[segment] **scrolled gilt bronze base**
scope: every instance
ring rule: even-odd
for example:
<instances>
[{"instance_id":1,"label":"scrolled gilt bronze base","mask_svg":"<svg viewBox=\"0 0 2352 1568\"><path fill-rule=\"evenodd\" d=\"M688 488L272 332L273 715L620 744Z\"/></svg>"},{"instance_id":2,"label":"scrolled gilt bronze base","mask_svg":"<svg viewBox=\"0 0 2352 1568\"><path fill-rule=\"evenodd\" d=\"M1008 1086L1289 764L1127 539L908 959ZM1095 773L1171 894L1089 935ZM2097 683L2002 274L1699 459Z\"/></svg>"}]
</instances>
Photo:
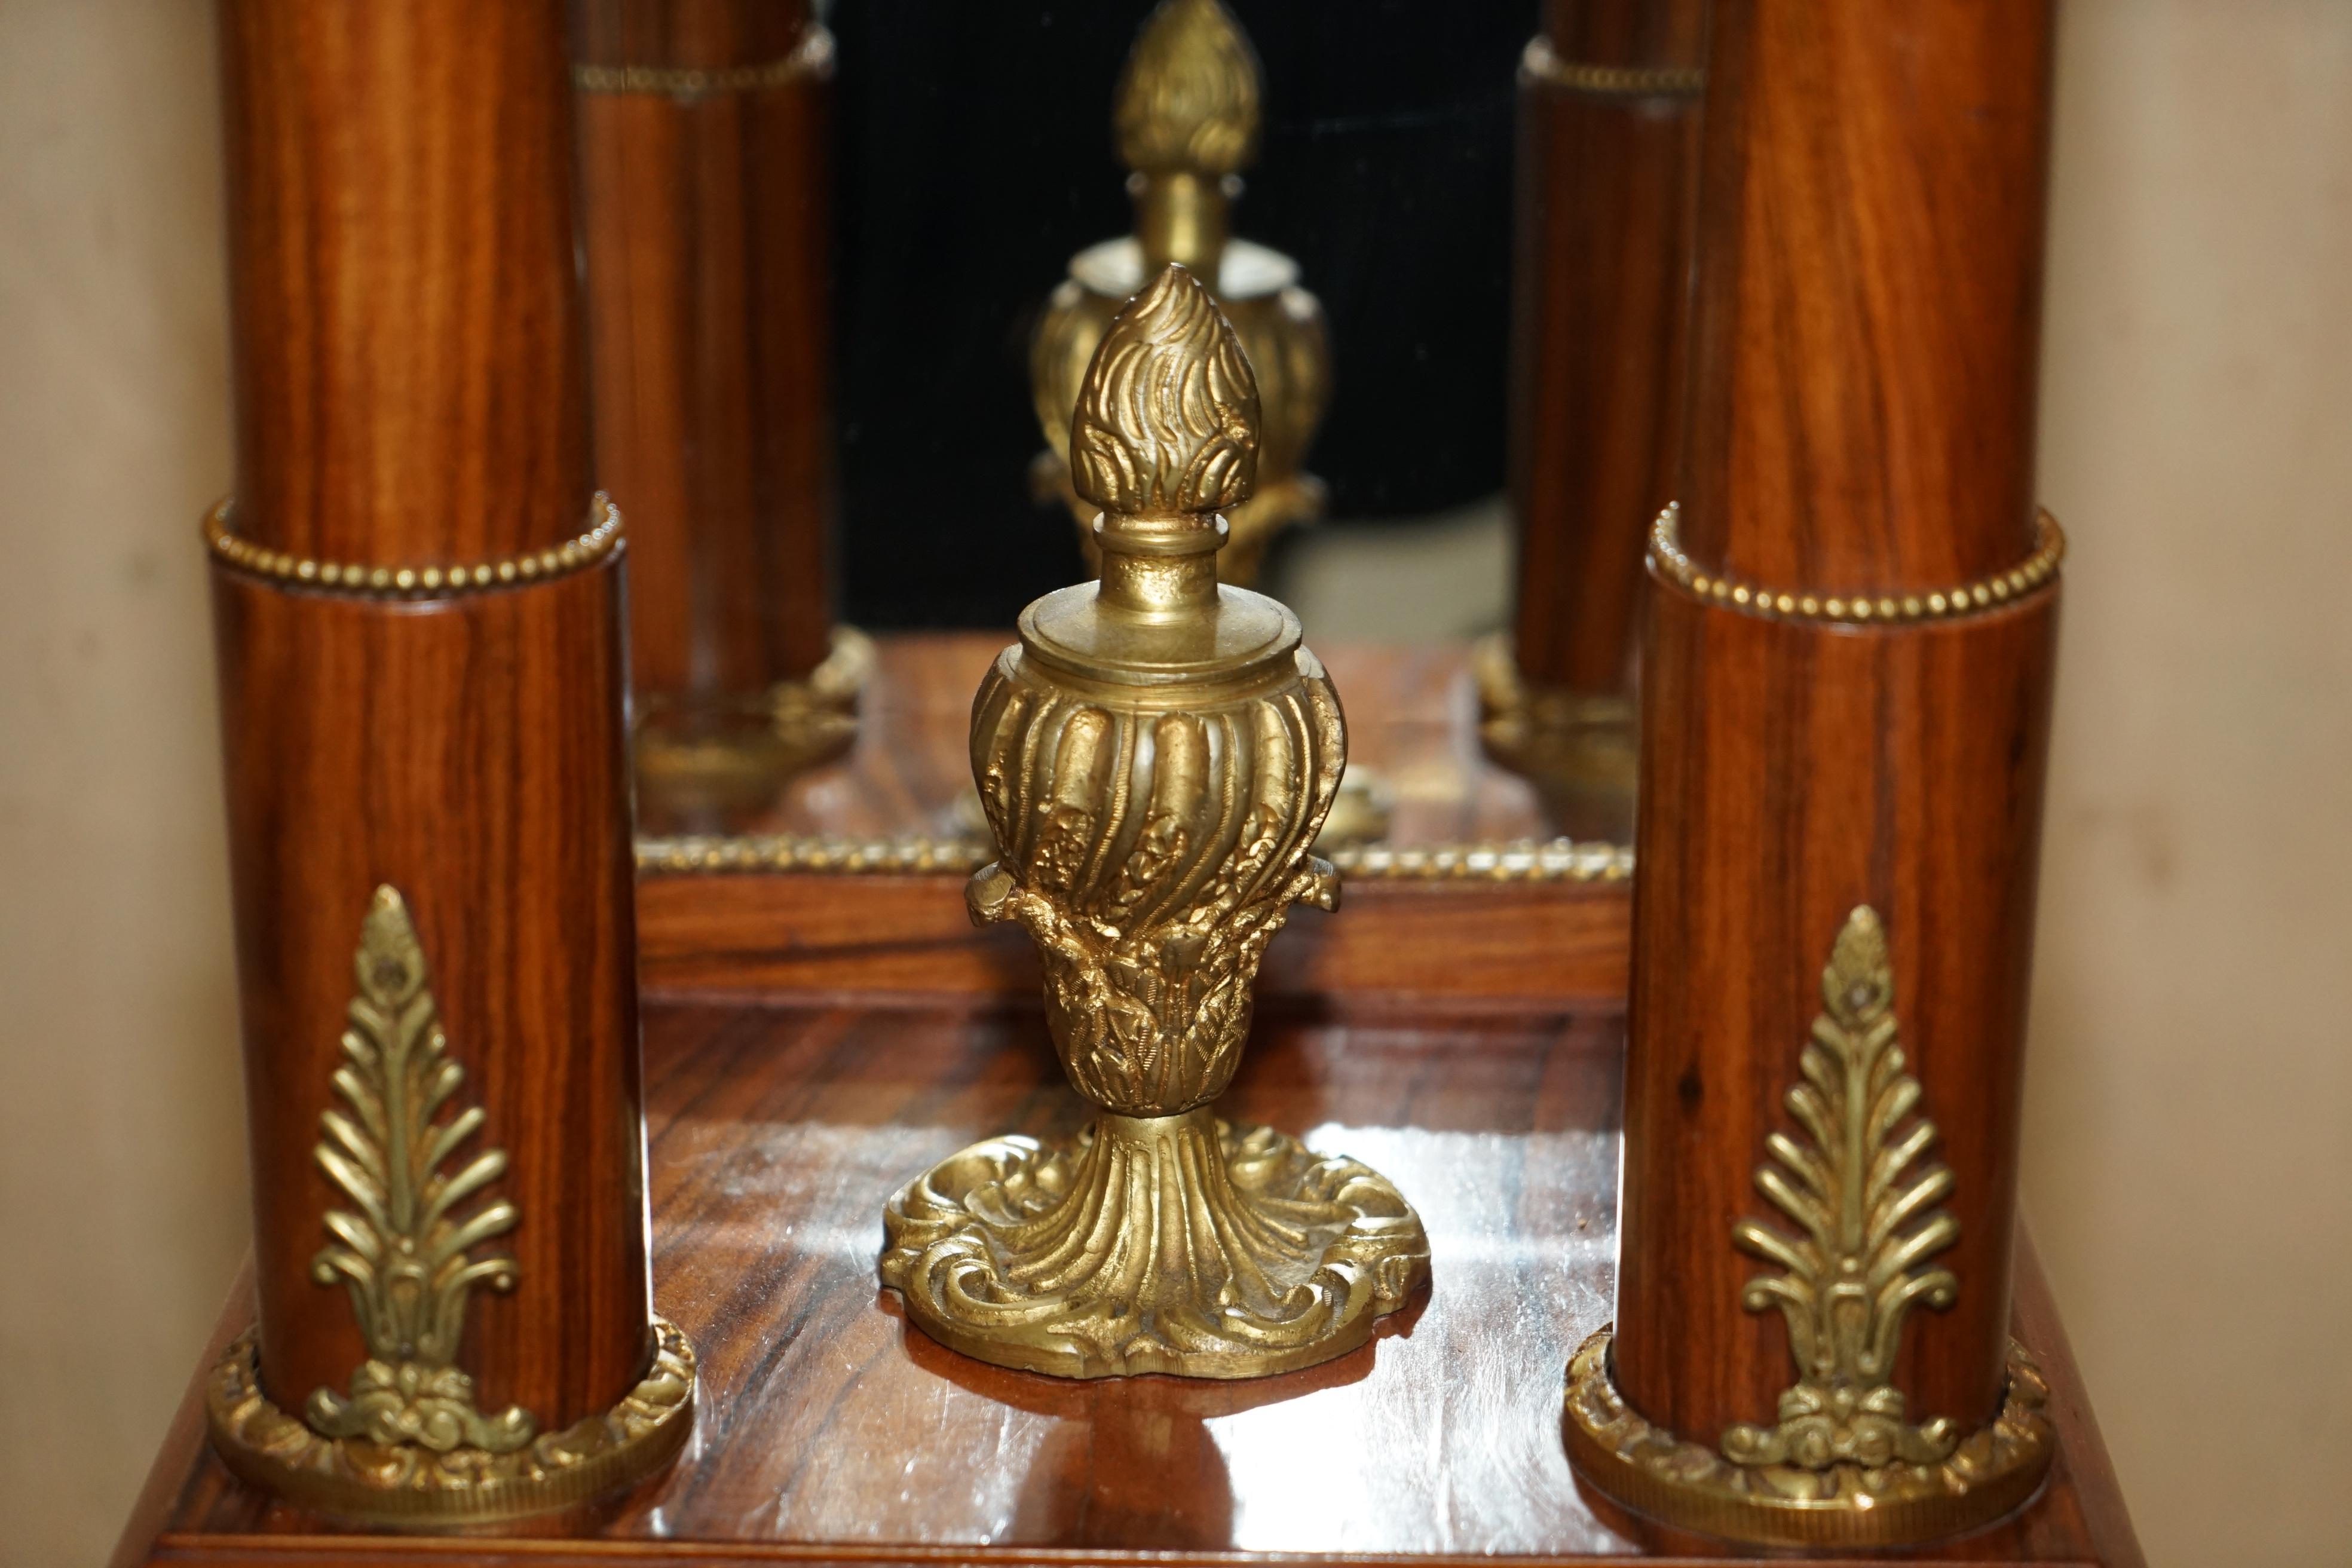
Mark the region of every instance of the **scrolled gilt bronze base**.
<instances>
[{"instance_id":1,"label":"scrolled gilt bronze base","mask_svg":"<svg viewBox=\"0 0 2352 1568\"><path fill-rule=\"evenodd\" d=\"M882 1279L903 1294L909 1317L934 1338L976 1359L1062 1376L1092 1377L1167 1372L1193 1377L1245 1378L1294 1370L1345 1352L1370 1339L1375 1318L1399 1308L1428 1278L1428 1242L1410 1205L1389 1182L1353 1159L1313 1154L1296 1140L1270 1129L1231 1126L1202 1107L1176 1116L1131 1117L1103 1113L1066 1147L1049 1150L1025 1136L993 1139L963 1150L897 1194L887 1209Z\"/></svg>"},{"instance_id":2,"label":"scrolled gilt bronze base","mask_svg":"<svg viewBox=\"0 0 2352 1568\"><path fill-rule=\"evenodd\" d=\"M366 1525L426 1528L490 1523L572 1506L627 1487L671 1462L693 1428L697 1363L690 1343L672 1323L656 1319L654 1362L644 1378L612 1409L500 1453L466 1445L436 1449L420 1442L382 1443L362 1436L327 1437L272 1402L259 1386L255 1340L249 1332L235 1341L207 1378L205 1402L213 1446L234 1475L297 1506Z\"/></svg>"},{"instance_id":3,"label":"scrolled gilt bronze base","mask_svg":"<svg viewBox=\"0 0 2352 1568\"><path fill-rule=\"evenodd\" d=\"M1955 1536L1989 1524L2025 1505L2043 1483L2053 1454L2053 1432L2043 1412L2049 1392L2038 1368L2021 1344L2011 1342L2004 1404L1993 1422L1965 1436L1939 1461L1914 1464L1894 1457L1879 1467L1844 1461L1817 1470L1793 1463L1746 1465L1650 1423L1626 1403L1612 1379L1611 1331L1602 1329L1585 1340L1567 1370L1562 1432L1571 1462L1584 1479L1629 1510L1667 1524L1746 1542L1772 1545L1851 1547L1901 1545Z\"/></svg>"}]
</instances>

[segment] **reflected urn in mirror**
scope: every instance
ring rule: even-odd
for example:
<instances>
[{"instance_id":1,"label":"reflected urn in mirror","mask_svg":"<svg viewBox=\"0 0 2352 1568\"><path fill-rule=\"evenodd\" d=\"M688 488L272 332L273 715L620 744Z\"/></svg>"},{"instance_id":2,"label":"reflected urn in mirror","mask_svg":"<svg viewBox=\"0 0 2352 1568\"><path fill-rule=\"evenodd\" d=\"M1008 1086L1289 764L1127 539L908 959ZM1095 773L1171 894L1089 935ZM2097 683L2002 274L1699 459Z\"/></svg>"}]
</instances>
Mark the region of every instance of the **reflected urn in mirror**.
<instances>
[{"instance_id":1,"label":"reflected urn in mirror","mask_svg":"<svg viewBox=\"0 0 2352 1568\"><path fill-rule=\"evenodd\" d=\"M980 689L970 730L973 773L998 849L966 889L974 921L1019 923L1044 959L1046 1027L1071 1083L1097 1110L1091 1126L1060 1147L1013 1135L967 1147L904 1188L887 1205L881 1274L920 1329L955 1350L994 1363L1079 1378L1148 1373L1236 1379L1308 1366L1352 1349L1428 1279L1422 1223L1391 1184L1351 1159L1315 1152L1282 1131L1225 1123L1213 1111L1246 1043L1259 960L1298 900L1334 908L1339 873L1309 850L1339 790L1347 737L1337 693L1285 605L1218 581L1225 510L1249 499L1260 445L1260 392L1236 332L1192 274L1171 264L1108 324L1080 388L1069 437L1077 490L1097 507L1101 578L1035 600Z\"/></svg>"},{"instance_id":2,"label":"reflected urn in mirror","mask_svg":"<svg viewBox=\"0 0 2352 1568\"><path fill-rule=\"evenodd\" d=\"M1260 404L1256 489L1225 514L1231 531L1217 564L1224 582L1253 584L1267 544L1284 527L1321 514L1326 498L1323 483L1303 469L1307 452L1330 396L1329 355L1321 305L1298 282L1299 268L1292 257L1230 235L1230 210L1242 187L1237 173L1255 161L1261 121L1261 76L1255 52L1234 19L1217 0L1165 0L1148 18L1128 59L1115 96L1114 135L1137 213L1135 234L1097 243L1074 257L1037 327L1031 351L1032 394L1049 450L1039 454L1032 475L1040 499L1059 498L1071 509L1092 564L1100 564L1091 529L1098 508L1073 480L1069 445L1072 412L1097 344L1119 307L1171 261L1207 282L1257 377Z\"/></svg>"}]
</instances>

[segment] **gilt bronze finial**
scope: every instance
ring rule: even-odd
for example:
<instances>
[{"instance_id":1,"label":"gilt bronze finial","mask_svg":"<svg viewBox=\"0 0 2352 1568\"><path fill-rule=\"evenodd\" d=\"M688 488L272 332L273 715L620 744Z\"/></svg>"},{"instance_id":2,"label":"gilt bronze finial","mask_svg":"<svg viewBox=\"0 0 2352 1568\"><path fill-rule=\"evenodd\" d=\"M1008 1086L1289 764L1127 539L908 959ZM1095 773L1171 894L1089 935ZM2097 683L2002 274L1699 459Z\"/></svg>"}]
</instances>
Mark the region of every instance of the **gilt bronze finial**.
<instances>
[{"instance_id":1,"label":"gilt bronze finial","mask_svg":"<svg viewBox=\"0 0 2352 1568\"><path fill-rule=\"evenodd\" d=\"M1222 502L1231 528L1221 573L1228 583L1252 583L1266 543L1282 527L1321 511L1322 483L1302 470L1305 456L1329 397L1328 355L1319 303L1297 283L1299 269L1290 257L1230 236L1230 208L1242 185L1237 174L1257 157L1262 78L1247 37L1218 0L1165 0L1147 19L1122 72L1114 105L1115 141L1135 205L1134 235L1096 245L1072 259L1068 277L1054 294L1032 345L1033 399L1050 449L1040 455L1034 474L1039 496L1059 496L1070 508L1093 557L1091 526L1098 506L1073 479L1068 442L1078 387L1112 315L1171 262L1194 273L1228 321L1259 387L1260 484L1252 499Z\"/></svg>"},{"instance_id":2,"label":"gilt bronze finial","mask_svg":"<svg viewBox=\"0 0 2352 1568\"><path fill-rule=\"evenodd\" d=\"M1260 73L1255 54L1237 24L1218 0L1166 0L1149 17L1128 58L1114 101L1114 131L1119 159L1129 168L1147 272L1174 260L1214 278L1227 239L1228 179L1255 161L1260 122Z\"/></svg>"},{"instance_id":3,"label":"gilt bronze finial","mask_svg":"<svg viewBox=\"0 0 2352 1568\"><path fill-rule=\"evenodd\" d=\"M1427 1242L1417 1216L1391 1184L1353 1160L1312 1152L1284 1132L1226 1124L1213 1111L1244 1048L1259 960L1297 900L1334 908L1339 874L1308 851L1338 790L1347 742L1337 695L1286 606L1218 581L1219 510L1250 496L1261 443L1258 384L1233 329L1201 282L1171 264L1108 325L1076 397L1069 438L1079 491L1097 505L1102 577L1033 602L976 697L971 736L974 774L999 851L966 889L976 922L1017 921L1044 959L1046 1025L1069 1079L1097 1110L1090 1127L1062 1146L1011 1136L966 1148L899 1192L887 1207L882 1279L904 1296L909 1319L934 1338L979 1359L1061 1375L1257 1376L1314 1363L1352 1349L1427 1279Z\"/></svg>"}]
</instances>

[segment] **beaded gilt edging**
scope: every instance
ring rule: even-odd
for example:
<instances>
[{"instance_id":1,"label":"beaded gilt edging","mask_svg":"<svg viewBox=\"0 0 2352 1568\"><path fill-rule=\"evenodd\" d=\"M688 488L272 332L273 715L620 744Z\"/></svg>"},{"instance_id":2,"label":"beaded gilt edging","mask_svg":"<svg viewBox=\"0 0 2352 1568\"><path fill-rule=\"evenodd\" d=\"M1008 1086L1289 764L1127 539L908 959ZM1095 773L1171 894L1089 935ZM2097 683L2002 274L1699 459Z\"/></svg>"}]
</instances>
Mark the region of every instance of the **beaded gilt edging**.
<instances>
[{"instance_id":1,"label":"beaded gilt edging","mask_svg":"<svg viewBox=\"0 0 2352 1568\"><path fill-rule=\"evenodd\" d=\"M1670 504L1653 524L1649 558L1654 570L1696 597L1761 618L1843 625L1912 624L1970 616L2021 599L2054 580L2066 548L2063 532L2046 510L2037 515L2037 545L2032 555L2018 567L1946 590L1890 595L1846 595L1776 589L1703 571L1682 552L1675 538L1679 505Z\"/></svg>"},{"instance_id":2,"label":"beaded gilt edging","mask_svg":"<svg viewBox=\"0 0 2352 1568\"><path fill-rule=\"evenodd\" d=\"M776 872L914 874L970 872L991 857L992 849L977 839L913 836L861 839L807 835L641 838L636 845L636 868L647 876ZM1571 883L1622 881L1633 873L1633 850L1627 846L1557 839L1399 847L1385 845L1352 846L1328 857L1342 873L1353 879L1412 881L1515 881Z\"/></svg>"},{"instance_id":3,"label":"beaded gilt edging","mask_svg":"<svg viewBox=\"0 0 2352 1568\"><path fill-rule=\"evenodd\" d=\"M719 68L578 63L572 68L574 87L585 92L641 94L690 100L768 89L800 80L828 77L833 67L835 51L834 37L822 26L812 25L793 50L774 60L756 65Z\"/></svg>"},{"instance_id":4,"label":"beaded gilt edging","mask_svg":"<svg viewBox=\"0 0 2352 1568\"><path fill-rule=\"evenodd\" d=\"M1627 99L1671 99L1697 97L1704 92L1705 74L1701 68L1676 66L1622 66L1561 59L1546 37L1539 35L1530 40L1523 52L1522 68L1531 79L1545 85L1591 97Z\"/></svg>"},{"instance_id":5,"label":"beaded gilt edging","mask_svg":"<svg viewBox=\"0 0 2352 1568\"><path fill-rule=\"evenodd\" d=\"M249 574L288 583L372 597L427 598L501 588L562 576L597 563L612 552L622 536L622 517L604 494L598 491L591 505L593 526L577 538L541 550L484 563L415 567L325 562L257 546L233 532L234 502L226 499L206 515L204 532L210 550L224 563Z\"/></svg>"}]
</instances>

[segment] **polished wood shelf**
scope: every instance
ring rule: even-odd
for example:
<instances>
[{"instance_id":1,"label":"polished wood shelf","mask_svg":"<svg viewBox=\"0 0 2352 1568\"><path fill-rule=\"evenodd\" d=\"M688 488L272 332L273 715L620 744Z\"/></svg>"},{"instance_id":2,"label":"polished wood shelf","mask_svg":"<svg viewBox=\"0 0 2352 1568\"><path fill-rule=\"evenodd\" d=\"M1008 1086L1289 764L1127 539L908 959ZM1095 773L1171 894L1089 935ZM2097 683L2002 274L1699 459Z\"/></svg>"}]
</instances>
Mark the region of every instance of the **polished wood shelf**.
<instances>
[{"instance_id":1,"label":"polished wood shelf","mask_svg":"<svg viewBox=\"0 0 2352 1568\"><path fill-rule=\"evenodd\" d=\"M1607 1318L1613 1288L1622 1016L1611 1005L1512 1009L1270 1004L1224 1110L1361 1157L1395 1180L1420 1210L1431 1236L1434 1287L1362 1349L1321 1368L1227 1385L1156 1377L1085 1384L1001 1370L948 1352L909 1327L874 1278L883 1201L900 1183L969 1141L1010 1130L1057 1135L1081 1121L1033 1007L981 995L960 1003L759 1005L677 1000L649 1008L646 1043L656 1305L695 1340L705 1373L698 1430L676 1469L599 1510L459 1539L360 1535L269 1501L230 1479L205 1447L193 1388L118 1554L118 1563L530 1563L1250 1562L1265 1558L1388 1562L1716 1561L1739 1552L1620 1516L1578 1489L1558 1436L1561 1372L1573 1346ZM2016 1519L1906 1561L2127 1564L2140 1560L2063 1335L2030 1255L2021 1259L2018 1330L2050 1375L2061 1451L2049 1489ZM250 1312L240 1291L221 1323L224 1341Z\"/></svg>"}]
</instances>

